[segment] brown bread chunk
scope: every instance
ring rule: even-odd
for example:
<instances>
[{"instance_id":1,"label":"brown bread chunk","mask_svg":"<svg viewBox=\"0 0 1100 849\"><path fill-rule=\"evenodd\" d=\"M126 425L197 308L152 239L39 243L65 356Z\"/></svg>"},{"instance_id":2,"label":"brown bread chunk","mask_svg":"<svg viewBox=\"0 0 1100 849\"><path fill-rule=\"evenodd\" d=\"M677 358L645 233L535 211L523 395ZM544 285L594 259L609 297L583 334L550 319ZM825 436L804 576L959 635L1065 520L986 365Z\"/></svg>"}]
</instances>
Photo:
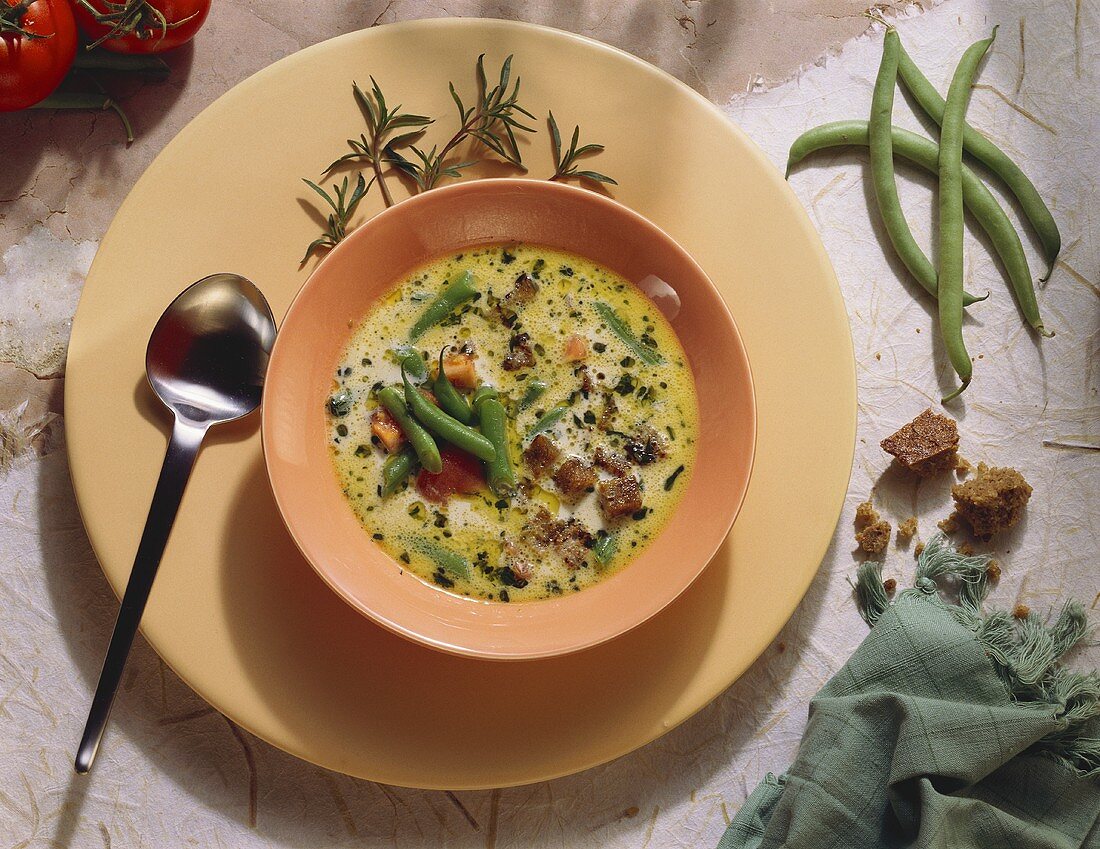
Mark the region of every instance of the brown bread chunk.
<instances>
[{"instance_id":1,"label":"brown bread chunk","mask_svg":"<svg viewBox=\"0 0 1100 849\"><path fill-rule=\"evenodd\" d=\"M855 537L861 549L869 555L880 555L886 550L892 533L891 525L887 521L880 520L869 525L856 533Z\"/></svg>"},{"instance_id":2,"label":"brown bread chunk","mask_svg":"<svg viewBox=\"0 0 1100 849\"><path fill-rule=\"evenodd\" d=\"M553 475L552 479L562 493L569 498L577 498L587 492L592 491L597 482L597 474L594 466L579 458L574 457L565 461Z\"/></svg>"},{"instance_id":3,"label":"brown bread chunk","mask_svg":"<svg viewBox=\"0 0 1100 849\"><path fill-rule=\"evenodd\" d=\"M984 464L979 464L976 476L966 482L954 485L952 491L957 514L967 521L976 536L986 538L1016 525L1022 516L1032 492L1032 488L1018 471L1012 468L988 467Z\"/></svg>"},{"instance_id":4,"label":"brown bread chunk","mask_svg":"<svg viewBox=\"0 0 1100 849\"><path fill-rule=\"evenodd\" d=\"M544 434L538 434L523 453L523 460L536 478L544 475L556 462L561 452L552 440Z\"/></svg>"},{"instance_id":5,"label":"brown bread chunk","mask_svg":"<svg viewBox=\"0 0 1100 849\"><path fill-rule=\"evenodd\" d=\"M911 538L916 534L918 528L916 516L907 519L898 524L897 535L899 541L903 540L907 540Z\"/></svg>"},{"instance_id":6,"label":"brown bread chunk","mask_svg":"<svg viewBox=\"0 0 1100 849\"><path fill-rule=\"evenodd\" d=\"M890 436L882 440L880 444L883 450L894 456L903 467L924 478L955 467L959 438L956 422L927 408L912 421Z\"/></svg>"},{"instance_id":7,"label":"brown bread chunk","mask_svg":"<svg viewBox=\"0 0 1100 849\"><path fill-rule=\"evenodd\" d=\"M626 458L618 454L603 447L600 447L595 450L594 459L595 465L617 478L621 478L626 476L630 473L631 467Z\"/></svg>"},{"instance_id":8,"label":"brown bread chunk","mask_svg":"<svg viewBox=\"0 0 1100 849\"><path fill-rule=\"evenodd\" d=\"M598 487L600 506L606 518L611 519L636 512L642 508L642 499L640 483L637 478L632 476L601 482Z\"/></svg>"}]
</instances>

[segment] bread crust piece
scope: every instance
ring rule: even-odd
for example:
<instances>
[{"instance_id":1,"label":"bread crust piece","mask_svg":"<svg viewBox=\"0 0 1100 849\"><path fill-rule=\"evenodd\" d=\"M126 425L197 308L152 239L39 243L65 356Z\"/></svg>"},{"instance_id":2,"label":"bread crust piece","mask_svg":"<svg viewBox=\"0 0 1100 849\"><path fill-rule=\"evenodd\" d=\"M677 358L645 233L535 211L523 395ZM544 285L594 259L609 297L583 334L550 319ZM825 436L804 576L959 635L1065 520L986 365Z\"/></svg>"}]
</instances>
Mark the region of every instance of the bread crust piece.
<instances>
[{"instance_id":1,"label":"bread crust piece","mask_svg":"<svg viewBox=\"0 0 1100 849\"><path fill-rule=\"evenodd\" d=\"M989 467L984 464L979 464L976 477L951 487L957 514L967 522L976 536L986 538L1016 525L1022 517L1033 490L1020 473L1016 469L1001 467Z\"/></svg>"},{"instance_id":2,"label":"bread crust piece","mask_svg":"<svg viewBox=\"0 0 1100 849\"><path fill-rule=\"evenodd\" d=\"M929 408L896 432L882 440L880 445L883 450L895 457L900 465L922 477L928 477L955 467L959 442L957 426L954 420L934 412Z\"/></svg>"}]
</instances>

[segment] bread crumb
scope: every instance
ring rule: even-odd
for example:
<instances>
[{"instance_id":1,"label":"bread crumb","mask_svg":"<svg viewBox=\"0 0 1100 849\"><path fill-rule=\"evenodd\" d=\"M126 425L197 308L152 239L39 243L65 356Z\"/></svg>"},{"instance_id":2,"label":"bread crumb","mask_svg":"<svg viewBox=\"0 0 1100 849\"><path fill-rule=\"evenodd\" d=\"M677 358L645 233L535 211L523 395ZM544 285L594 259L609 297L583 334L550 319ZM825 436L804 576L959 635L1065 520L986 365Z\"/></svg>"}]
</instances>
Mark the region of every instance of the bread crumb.
<instances>
[{"instance_id":1,"label":"bread crumb","mask_svg":"<svg viewBox=\"0 0 1100 849\"><path fill-rule=\"evenodd\" d=\"M956 532L959 529L957 513L953 513L945 519L940 521L937 526L946 534L950 535Z\"/></svg>"},{"instance_id":2,"label":"bread crumb","mask_svg":"<svg viewBox=\"0 0 1100 849\"><path fill-rule=\"evenodd\" d=\"M956 421L927 409L892 435L882 440L880 445L883 450L894 456L903 467L922 477L927 477L947 470L956 464L959 439Z\"/></svg>"},{"instance_id":3,"label":"bread crumb","mask_svg":"<svg viewBox=\"0 0 1100 849\"><path fill-rule=\"evenodd\" d=\"M986 574L991 581L996 582L1000 580L1001 574L1001 568L998 562L994 560L995 561L990 561L986 568Z\"/></svg>"},{"instance_id":4,"label":"bread crumb","mask_svg":"<svg viewBox=\"0 0 1100 849\"><path fill-rule=\"evenodd\" d=\"M961 554L966 557L971 557L974 555L975 551L973 547L969 542L966 542L959 546L958 545L957 551Z\"/></svg>"},{"instance_id":5,"label":"bread crumb","mask_svg":"<svg viewBox=\"0 0 1100 849\"><path fill-rule=\"evenodd\" d=\"M925 548L925 543L919 541L914 548L914 557L917 558L921 555Z\"/></svg>"},{"instance_id":6,"label":"bread crumb","mask_svg":"<svg viewBox=\"0 0 1100 849\"><path fill-rule=\"evenodd\" d=\"M883 585L885 592L889 595L893 595L896 589L897 584L896 579L891 578L884 580Z\"/></svg>"},{"instance_id":7,"label":"bread crumb","mask_svg":"<svg viewBox=\"0 0 1100 849\"><path fill-rule=\"evenodd\" d=\"M867 500L857 506L855 514L855 521L858 525L871 524L879 521L880 515L873 506L871 501Z\"/></svg>"},{"instance_id":8,"label":"bread crumb","mask_svg":"<svg viewBox=\"0 0 1100 849\"><path fill-rule=\"evenodd\" d=\"M1014 608L1012 612L1013 617L1020 620L1026 619L1030 613L1030 607L1024 604L1017 604Z\"/></svg>"},{"instance_id":9,"label":"bread crumb","mask_svg":"<svg viewBox=\"0 0 1100 849\"><path fill-rule=\"evenodd\" d=\"M973 468L969 461L960 455L956 455L955 471L958 475L963 476L970 472Z\"/></svg>"},{"instance_id":10,"label":"bread crumb","mask_svg":"<svg viewBox=\"0 0 1100 849\"><path fill-rule=\"evenodd\" d=\"M887 547L892 533L891 525L887 521L881 520L872 523L855 534L855 538L862 550L871 555L881 555Z\"/></svg>"},{"instance_id":11,"label":"bread crumb","mask_svg":"<svg viewBox=\"0 0 1100 849\"><path fill-rule=\"evenodd\" d=\"M881 352L876 352L875 357L877 361L881 361Z\"/></svg>"},{"instance_id":12,"label":"bread crumb","mask_svg":"<svg viewBox=\"0 0 1100 849\"><path fill-rule=\"evenodd\" d=\"M899 542L910 539L916 534L918 528L917 523L917 518L913 516L899 523L897 530L897 538Z\"/></svg>"},{"instance_id":13,"label":"bread crumb","mask_svg":"<svg viewBox=\"0 0 1100 849\"><path fill-rule=\"evenodd\" d=\"M984 464L979 464L976 477L951 487L957 513L968 522L975 535L987 539L994 534L1012 527L1020 521L1033 490L1020 473L1012 468L988 467Z\"/></svg>"}]
</instances>

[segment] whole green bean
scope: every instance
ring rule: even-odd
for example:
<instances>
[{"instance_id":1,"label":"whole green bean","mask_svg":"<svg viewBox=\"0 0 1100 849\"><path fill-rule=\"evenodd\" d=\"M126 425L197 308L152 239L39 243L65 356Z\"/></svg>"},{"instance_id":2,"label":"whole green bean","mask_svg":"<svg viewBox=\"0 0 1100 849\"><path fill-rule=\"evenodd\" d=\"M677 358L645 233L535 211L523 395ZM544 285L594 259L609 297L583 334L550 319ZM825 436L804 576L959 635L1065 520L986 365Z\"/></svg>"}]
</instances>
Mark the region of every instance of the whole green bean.
<instances>
[{"instance_id":1,"label":"whole green bean","mask_svg":"<svg viewBox=\"0 0 1100 849\"><path fill-rule=\"evenodd\" d=\"M477 293L472 272L465 270L454 277L445 288L427 307L411 328L408 337L410 342L415 342L429 328L443 320L457 307L474 297Z\"/></svg>"},{"instance_id":2,"label":"whole green bean","mask_svg":"<svg viewBox=\"0 0 1100 849\"><path fill-rule=\"evenodd\" d=\"M872 180L876 199L882 221L895 252L912 275L928 293L935 297L937 293L937 275L932 263L917 243L905 218L897 192L892 147L892 113L900 47L900 41L897 31L891 27L885 33L882 58L873 92L869 126L869 140ZM981 299L964 294L964 306Z\"/></svg>"},{"instance_id":3,"label":"whole green bean","mask_svg":"<svg viewBox=\"0 0 1100 849\"><path fill-rule=\"evenodd\" d=\"M647 345L637 338L625 320L620 317L613 307L602 301L594 301L593 307L602 320L606 323L611 331L643 362L648 365L656 365L661 363L665 360L657 350Z\"/></svg>"},{"instance_id":4,"label":"whole green bean","mask_svg":"<svg viewBox=\"0 0 1100 849\"><path fill-rule=\"evenodd\" d=\"M964 206L972 212L976 221L989 238L1004 266L1021 311L1028 323L1042 334L1048 335L1039 315L1032 278L1027 259L1017 231L1000 204L975 173L964 165L962 169L962 189ZM788 168L798 163L803 158L819 150L843 146L869 146L868 122L854 120L828 123L808 131L792 145ZM923 137L895 126L892 130L892 148L894 154L915 164L934 175L938 173L938 144Z\"/></svg>"},{"instance_id":5,"label":"whole green bean","mask_svg":"<svg viewBox=\"0 0 1100 849\"><path fill-rule=\"evenodd\" d=\"M977 42L965 51L955 71L949 89L940 130L939 175L939 257L940 265L938 295L940 331L948 357L962 385L942 399L944 403L958 396L971 382L973 368L962 333L963 223L962 172L963 131L966 109L977 68L995 38L996 28L990 38Z\"/></svg>"},{"instance_id":6,"label":"whole green bean","mask_svg":"<svg viewBox=\"0 0 1100 849\"><path fill-rule=\"evenodd\" d=\"M548 387L546 382L537 378L535 378L527 382L526 390L519 403L519 409L524 410L528 408L543 395Z\"/></svg>"},{"instance_id":7,"label":"whole green bean","mask_svg":"<svg viewBox=\"0 0 1100 849\"><path fill-rule=\"evenodd\" d=\"M433 384L433 391L441 409L463 424L469 424L473 417L470 404L463 395L458 392L446 375L443 365L444 355L446 348L440 351L438 366L438 373Z\"/></svg>"},{"instance_id":8,"label":"whole green bean","mask_svg":"<svg viewBox=\"0 0 1100 849\"><path fill-rule=\"evenodd\" d=\"M985 165L999 177L1020 203L1023 214L1039 237L1048 266L1046 273L1040 280L1048 279L1060 251L1061 239L1058 227L1051 213L1031 181L1015 162L995 144L964 123L963 134L963 149ZM925 113L938 124L942 124L946 103L902 47L899 57L899 77Z\"/></svg>"},{"instance_id":9,"label":"whole green bean","mask_svg":"<svg viewBox=\"0 0 1100 849\"><path fill-rule=\"evenodd\" d=\"M481 401L479 411L482 433L493 445L496 451L495 457L486 463L486 477L491 490L499 497L508 497L514 495L516 490L516 480L507 445L505 409L498 399L486 398Z\"/></svg>"},{"instance_id":10,"label":"whole green bean","mask_svg":"<svg viewBox=\"0 0 1100 849\"><path fill-rule=\"evenodd\" d=\"M562 419L568 410L568 406L560 405L551 409L540 418L536 422L528 432L526 438L529 440L540 433L550 430Z\"/></svg>"},{"instance_id":11,"label":"whole green bean","mask_svg":"<svg viewBox=\"0 0 1100 849\"><path fill-rule=\"evenodd\" d=\"M384 387L377 392L378 400L398 423L421 464L428 471L437 475L442 469L442 462L438 447L430 433L411 415L400 393L393 387Z\"/></svg>"},{"instance_id":12,"label":"whole green bean","mask_svg":"<svg viewBox=\"0 0 1100 849\"><path fill-rule=\"evenodd\" d=\"M483 435L444 412L425 398L409 380L403 369L402 376L404 388L405 402L414 416L427 430L459 448L470 453L484 461L491 461L496 455L496 450L491 442Z\"/></svg>"},{"instance_id":13,"label":"whole green bean","mask_svg":"<svg viewBox=\"0 0 1100 849\"><path fill-rule=\"evenodd\" d=\"M408 443L398 452L387 458L382 469L382 496L386 497L392 494L414 471L417 464L417 458L414 450Z\"/></svg>"}]
</instances>

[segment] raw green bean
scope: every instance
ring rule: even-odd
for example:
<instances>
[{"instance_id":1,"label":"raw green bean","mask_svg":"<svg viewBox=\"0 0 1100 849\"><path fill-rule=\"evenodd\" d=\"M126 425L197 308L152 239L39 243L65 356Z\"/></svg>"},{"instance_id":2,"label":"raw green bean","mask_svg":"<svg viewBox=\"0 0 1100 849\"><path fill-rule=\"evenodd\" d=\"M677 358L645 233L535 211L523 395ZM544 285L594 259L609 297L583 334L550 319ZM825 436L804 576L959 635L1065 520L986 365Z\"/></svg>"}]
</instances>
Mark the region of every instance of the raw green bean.
<instances>
[{"instance_id":1,"label":"raw green bean","mask_svg":"<svg viewBox=\"0 0 1100 849\"><path fill-rule=\"evenodd\" d=\"M568 410L568 406L560 405L553 408L543 415L532 427L528 432L526 438L529 440L540 433L550 430L561 420Z\"/></svg>"},{"instance_id":2,"label":"raw green bean","mask_svg":"<svg viewBox=\"0 0 1100 849\"><path fill-rule=\"evenodd\" d=\"M469 563L463 556L451 550L428 538L416 536L411 539L411 547L415 548L430 559L443 570L462 577L469 577Z\"/></svg>"},{"instance_id":3,"label":"raw green bean","mask_svg":"<svg viewBox=\"0 0 1100 849\"><path fill-rule=\"evenodd\" d=\"M424 380L428 373L426 364L418 351L413 346L400 345L390 350L398 365L403 364L408 372L417 380Z\"/></svg>"},{"instance_id":4,"label":"raw green bean","mask_svg":"<svg viewBox=\"0 0 1100 849\"><path fill-rule=\"evenodd\" d=\"M410 414L405 402L395 387L384 387L377 392L378 400L398 423L421 464L429 473L438 474L442 469L442 462L438 447L430 433Z\"/></svg>"},{"instance_id":5,"label":"raw green bean","mask_svg":"<svg viewBox=\"0 0 1100 849\"><path fill-rule=\"evenodd\" d=\"M1016 163L996 145L965 123L962 133L964 150L985 165L999 177L1020 203L1024 215L1040 239L1048 268L1041 280L1048 279L1060 251L1061 239L1058 227L1051 213L1033 184ZM899 57L899 77L925 113L938 124L942 124L946 103L902 47Z\"/></svg>"},{"instance_id":6,"label":"raw green bean","mask_svg":"<svg viewBox=\"0 0 1100 849\"><path fill-rule=\"evenodd\" d=\"M382 468L382 497L390 496L413 472L417 463L416 453L410 445L405 445L399 452L388 457Z\"/></svg>"},{"instance_id":7,"label":"raw green bean","mask_svg":"<svg viewBox=\"0 0 1100 849\"><path fill-rule=\"evenodd\" d=\"M607 565L614 556L617 550L617 538L611 535L599 535L596 540L592 550L596 561L601 565Z\"/></svg>"},{"instance_id":8,"label":"raw green bean","mask_svg":"<svg viewBox=\"0 0 1100 849\"><path fill-rule=\"evenodd\" d=\"M429 328L446 318L452 311L463 303L473 298L478 292L474 285L473 273L466 269L454 277L445 288L427 307L411 328L408 337L410 342L414 342Z\"/></svg>"},{"instance_id":9,"label":"raw green bean","mask_svg":"<svg viewBox=\"0 0 1100 849\"><path fill-rule=\"evenodd\" d=\"M486 398L480 403L479 414L483 434L492 443L496 451L494 459L486 463L486 477L491 490L499 497L510 497L516 493L516 480L507 445L505 409L498 399Z\"/></svg>"},{"instance_id":10,"label":"raw green bean","mask_svg":"<svg viewBox=\"0 0 1100 849\"><path fill-rule=\"evenodd\" d=\"M416 419L429 431L460 449L468 452L482 460L490 462L496 455L496 451L491 442L484 436L451 416L430 402L412 385L403 369L402 376L404 388L405 402Z\"/></svg>"},{"instance_id":11,"label":"raw green bean","mask_svg":"<svg viewBox=\"0 0 1100 849\"><path fill-rule=\"evenodd\" d=\"M614 308L602 301L594 301L593 307L600 317L608 326L611 331L643 362L648 365L657 365L664 361L660 353L656 349L645 344L635 336L628 324L617 313Z\"/></svg>"},{"instance_id":12,"label":"raw green bean","mask_svg":"<svg viewBox=\"0 0 1100 849\"><path fill-rule=\"evenodd\" d=\"M992 243L1005 268L1021 311L1028 323L1041 333L1048 335L1039 315L1031 273L1019 235L1001 205L973 171L963 165L962 174L963 202ZM795 165L804 157L819 150L849 145L866 147L869 143L868 123L864 121L840 121L819 126L800 137L792 147L788 167ZM938 144L923 137L895 126L892 130L892 145L894 154L908 160L934 175L938 173Z\"/></svg>"},{"instance_id":13,"label":"raw green bean","mask_svg":"<svg viewBox=\"0 0 1100 849\"><path fill-rule=\"evenodd\" d=\"M433 385L433 391L441 409L463 424L469 424L473 418L470 403L455 388L445 373L443 365L444 355L446 348L440 351L438 366L438 372Z\"/></svg>"},{"instance_id":14,"label":"raw green bean","mask_svg":"<svg viewBox=\"0 0 1100 849\"><path fill-rule=\"evenodd\" d=\"M942 399L944 403L958 396L970 384L973 367L962 335L963 225L962 167L963 131L966 109L977 68L997 33L995 28L990 38L979 41L966 50L956 69L951 82L941 124L939 161L939 277L938 298L940 331L948 357L962 385Z\"/></svg>"},{"instance_id":15,"label":"raw green bean","mask_svg":"<svg viewBox=\"0 0 1100 849\"><path fill-rule=\"evenodd\" d=\"M493 387L487 384L480 384L474 392L471 401L471 406L476 416L479 415L479 409L481 404L488 399L499 399L499 392Z\"/></svg>"},{"instance_id":16,"label":"raw green bean","mask_svg":"<svg viewBox=\"0 0 1100 849\"><path fill-rule=\"evenodd\" d=\"M882 220L895 252L912 275L928 293L935 297L937 293L937 275L932 263L917 243L905 218L897 192L892 147L892 113L900 47L900 41L896 29L888 28L885 35L882 58L873 92L869 128L869 140L872 180L877 203ZM964 294L964 305L983 299Z\"/></svg>"},{"instance_id":17,"label":"raw green bean","mask_svg":"<svg viewBox=\"0 0 1100 849\"><path fill-rule=\"evenodd\" d=\"M527 383L526 390L519 403L519 409L524 410L528 408L543 395L548 387L546 382L538 378L534 378Z\"/></svg>"}]
</instances>

